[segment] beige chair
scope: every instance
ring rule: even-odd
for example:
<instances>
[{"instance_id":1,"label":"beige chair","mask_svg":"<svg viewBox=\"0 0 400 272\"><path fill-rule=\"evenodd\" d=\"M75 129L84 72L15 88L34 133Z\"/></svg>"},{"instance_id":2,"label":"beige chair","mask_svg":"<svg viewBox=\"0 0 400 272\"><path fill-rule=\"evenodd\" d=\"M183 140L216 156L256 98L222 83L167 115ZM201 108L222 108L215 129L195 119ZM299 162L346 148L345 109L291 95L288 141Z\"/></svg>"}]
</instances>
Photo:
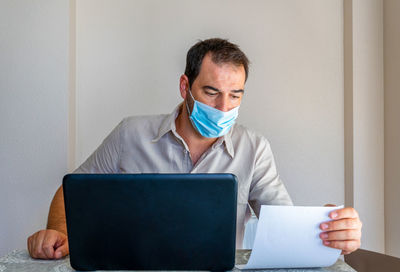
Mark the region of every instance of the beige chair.
<instances>
[{"instance_id":1,"label":"beige chair","mask_svg":"<svg viewBox=\"0 0 400 272\"><path fill-rule=\"evenodd\" d=\"M345 262L355 269L356 271L361 272L400 272L400 258L398 258L391 256L370 251L361 249L360 249L350 254L345 256Z\"/></svg>"}]
</instances>

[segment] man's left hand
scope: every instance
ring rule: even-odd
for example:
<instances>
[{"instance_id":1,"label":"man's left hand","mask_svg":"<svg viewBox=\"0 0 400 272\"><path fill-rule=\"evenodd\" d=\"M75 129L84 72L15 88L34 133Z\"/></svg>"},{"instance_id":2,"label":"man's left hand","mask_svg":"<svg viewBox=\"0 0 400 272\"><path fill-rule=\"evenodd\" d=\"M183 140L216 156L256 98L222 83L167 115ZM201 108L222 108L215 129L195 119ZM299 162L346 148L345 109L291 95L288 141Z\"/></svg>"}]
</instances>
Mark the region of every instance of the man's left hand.
<instances>
[{"instance_id":1,"label":"man's left hand","mask_svg":"<svg viewBox=\"0 0 400 272\"><path fill-rule=\"evenodd\" d=\"M330 212L329 216L333 221L324 222L320 224L320 229L324 231L320 233L320 237L323 241L323 244L329 247L340 249L342 250L342 254L348 254L356 250L360 247L361 243L361 233L362 223L356 210L350 207L340 209Z\"/></svg>"}]
</instances>

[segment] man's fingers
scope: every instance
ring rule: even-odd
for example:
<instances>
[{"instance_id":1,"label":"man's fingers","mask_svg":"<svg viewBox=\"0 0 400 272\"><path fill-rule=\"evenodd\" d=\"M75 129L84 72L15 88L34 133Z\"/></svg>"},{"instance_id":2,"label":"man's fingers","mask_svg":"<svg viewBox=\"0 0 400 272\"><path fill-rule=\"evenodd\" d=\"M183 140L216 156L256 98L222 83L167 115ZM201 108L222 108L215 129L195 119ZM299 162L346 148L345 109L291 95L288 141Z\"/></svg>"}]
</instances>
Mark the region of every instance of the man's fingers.
<instances>
[{"instance_id":1,"label":"man's fingers","mask_svg":"<svg viewBox=\"0 0 400 272\"><path fill-rule=\"evenodd\" d=\"M58 259L67 255L68 253L69 255L69 248L67 236L63 235L59 235L55 245L55 249L54 258Z\"/></svg>"},{"instance_id":2,"label":"man's fingers","mask_svg":"<svg viewBox=\"0 0 400 272\"><path fill-rule=\"evenodd\" d=\"M343 252L343 254L348 254L345 252L351 252L359 248L360 246L360 241L358 240L348 240L346 241L323 241L323 244L326 246L334 248L341 249Z\"/></svg>"},{"instance_id":3,"label":"man's fingers","mask_svg":"<svg viewBox=\"0 0 400 272\"><path fill-rule=\"evenodd\" d=\"M358 218L359 216L356 210L355 209L350 207L340 209L330 212L329 216L331 219L335 219L352 218Z\"/></svg>"},{"instance_id":4,"label":"man's fingers","mask_svg":"<svg viewBox=\"0 0 400 272\"><path fill-rule=\"evenodd\" d=\"M33 235L33 249L32 247L33 257L36 258L47 259L46 255L45 254L42 249L43 240L45 235L45 231L43 230L42 230Z\"/></svg>"},{"instance_id":5,"label":"man's fingers","mask_svg":"<svg viewBox=\"0 0 400 272\"><path fill-rule=\"evenodd\" d=\"M330 247L337 248L342 250L342 254L348 254L359 248L361 243L361 235L362 223L357 212L354 208L348 207L345 208L334 210L329 213L329 216L332 220L320 224L320 228L325 232L320 233L320 237L323 241L323 244Z\"/></svg>"},{"instance_id":6,"label":"man's fingers","mask_svg":"<svg viewBox=\"0 0 400 272\"><path fill-rule=\"evenodd\" d=\"M64 256L69 253L67 236L64 234L55 230L42 230L37 232L28 238L27 245L28 243L28 249L30 254L33 258L48 259L60 258Z\"/></svg>"},{"instance_id":7,"label":"man's fingers","mask_svg":"<svg viewBox=\"0 0 400 272\"><path fill-rule=\"evenodd\" d=\"M58 247L55 252L54 257L57 259L61 258L67 255L68 253L69 255L69 249L68 244L66 241L62 246Z\"/></svg>"},{"instance_id":8,"label":"man's fingers","mask_svg":"<svg viewBox=\"0 0 400 272\"><path fill-rule=\"evenodd\" d=\"M320 238L324 240L330 241L335 240L359 240L361 237L361 231L357 229L352 229L350 230L335 231L327 232L323 232L320 234Z\"/></svg>"},{"instance_id":9,"label":"man's fingers","mask_svg":"<svg viewBox=\"0 0 400 272\"><path fill-rule=\"evenodd\" d=\"M32 236L31 236L27 238L27 245L28 251L30 254L31 250L31 241L32 237L31 239Z\"/></svg>"},{"instance_id":10,"label":"man's fingers","mask_svg":"<svg viewBox=\"0 0 400 272\"><path fill-rule=\"evenodd\" d=\"M55 243L54 248L56 249L61 246L65 244L67 242L68 242L67 236L61 233L58 234L61 234L57 236L57 239Z\"/></svg>"},{"instance_id":11,"label":"man's fingers","mask_svg":"<svg viewBox=\"0 0 400 272\"><path fill-rule=\"evenodd\" d=\"M31 248L30 252L32 257L35 258L35 254L36 255L34 251L35 247L34 248L35 244L35 241L36 237L38 234L38 232L34 233L31 237L31 243L30 241Z\"/></svg>"},{"instance_id":12,"label":"man's fingers","mask_svg":"<svg viewBox=\"0 0 400 272\"><path fill-rule=\"evenodd\" d=\"M32 256L33 254L33 244L34 238L32 234L28 239L28 249L29 251L31 256L34 257Z\"/></svg>"},{"instance_id":13,"label":"man's fingers","mask_svg":"<svg viewBox=\"0 0 400 272\"><path fill-rule=\"evenodd\" d=\"M351 229L356 229L361 228L361 221L357 218L344 218L346 219L332 220L334 221L325 222L320 224L320 228L325 231L333 231Z\"/></svg>"},{"instance_id":14,"label":"man's fingers","mask_svg":"<svg viewBox=\"0 0 400 272\"><path fill-rule=\"evenodd\" d=\"M40 231L35 233L31 236L31 255L33 258L37 258L36 256L36 252L35 247L37 236L39 235Z\"/></svg>"},{"instance_id":15,"label":"man's fingers","mask_svg":"<svg viewBox=\"0 0 400 272\"><path fill-rule=\"evenodd\" d=\"M47 258L50 259L54 258L54 247L57 240L57 235L56 235L52 232L47 231L45 234L44 239L42 245L42 249Z\"/></svg>"}]
</instances>

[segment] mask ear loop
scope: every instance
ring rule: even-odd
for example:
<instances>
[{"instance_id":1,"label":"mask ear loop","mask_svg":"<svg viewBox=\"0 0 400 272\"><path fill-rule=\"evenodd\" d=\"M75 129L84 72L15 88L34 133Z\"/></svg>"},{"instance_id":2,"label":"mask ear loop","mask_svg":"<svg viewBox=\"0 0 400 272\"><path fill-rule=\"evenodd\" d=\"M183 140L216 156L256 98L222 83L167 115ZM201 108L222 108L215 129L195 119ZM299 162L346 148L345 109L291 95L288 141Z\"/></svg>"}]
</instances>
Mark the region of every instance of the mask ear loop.
<instances>
[{"instance_id":1,"label":"mask ear loop","mask_svg":"<svg viewBox=\"0 0 400 272\"><path fill-rule=\"evenodd\" d=\"M190 113L189 107L187 101L186 99L186 106L188 113L189 118L191 115L191 111ZM191 92L190 88L189 87L188 91L193 101L195 101L195 100Z\"/></svg>"},{"instance_id":2,"label":"mask ear loop","mask_svg":"<svg viewBox=\"0 0 400 272\"><path fill-rule=\"evenodd\" d=\"M191 117L190 118L191 114L191 111L190 113L189 107L186 99L186 107L188 112L188 116L193 128L201 135L199 131L197 129ZM188 90L193 101L193 106L194 108L195 101L196 101L193 96L191 92L190 87Z\"/></svg>"}]
</instances>

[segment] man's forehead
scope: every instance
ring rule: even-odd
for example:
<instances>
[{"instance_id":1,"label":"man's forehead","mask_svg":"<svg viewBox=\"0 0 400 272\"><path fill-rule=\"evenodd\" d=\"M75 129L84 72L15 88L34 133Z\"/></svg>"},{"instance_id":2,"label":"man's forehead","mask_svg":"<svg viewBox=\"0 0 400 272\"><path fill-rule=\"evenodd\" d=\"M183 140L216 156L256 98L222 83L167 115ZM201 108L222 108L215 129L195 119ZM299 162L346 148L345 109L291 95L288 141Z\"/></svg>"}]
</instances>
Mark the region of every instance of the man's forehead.
<instances>
[{"instance_id":1,"label":"man's forehead","mask_svg":"<svg viewBox=\"0 0 400 272\"><path fill-rule=\"evenodd\" d=\"M244 85L245 79L245 71L243 65L237 65L231 62L217 63L214 62L209 55L207 55L203 60L198 77L205 79L211 79L223 81L230 81Z\"/></svg>"},{"instance_id":2,"label":"man's forehead","mask_svg":"<svg viewBox=\"0 0 400 272\"><path fill-rule=\"evenodd\" d=\"M220 68L225 66L226 67L231 67L236 70L243 70L244 74L245 72L245 70L243 65L241 64L237 64L233 62L229 61L225 62L221 61L217 62L214 60L213 61L212 53L207 53L204 57L200 68L200 72L201 72L201 68L206 67L218 67Z\"/></svg>"}]
</instances>

